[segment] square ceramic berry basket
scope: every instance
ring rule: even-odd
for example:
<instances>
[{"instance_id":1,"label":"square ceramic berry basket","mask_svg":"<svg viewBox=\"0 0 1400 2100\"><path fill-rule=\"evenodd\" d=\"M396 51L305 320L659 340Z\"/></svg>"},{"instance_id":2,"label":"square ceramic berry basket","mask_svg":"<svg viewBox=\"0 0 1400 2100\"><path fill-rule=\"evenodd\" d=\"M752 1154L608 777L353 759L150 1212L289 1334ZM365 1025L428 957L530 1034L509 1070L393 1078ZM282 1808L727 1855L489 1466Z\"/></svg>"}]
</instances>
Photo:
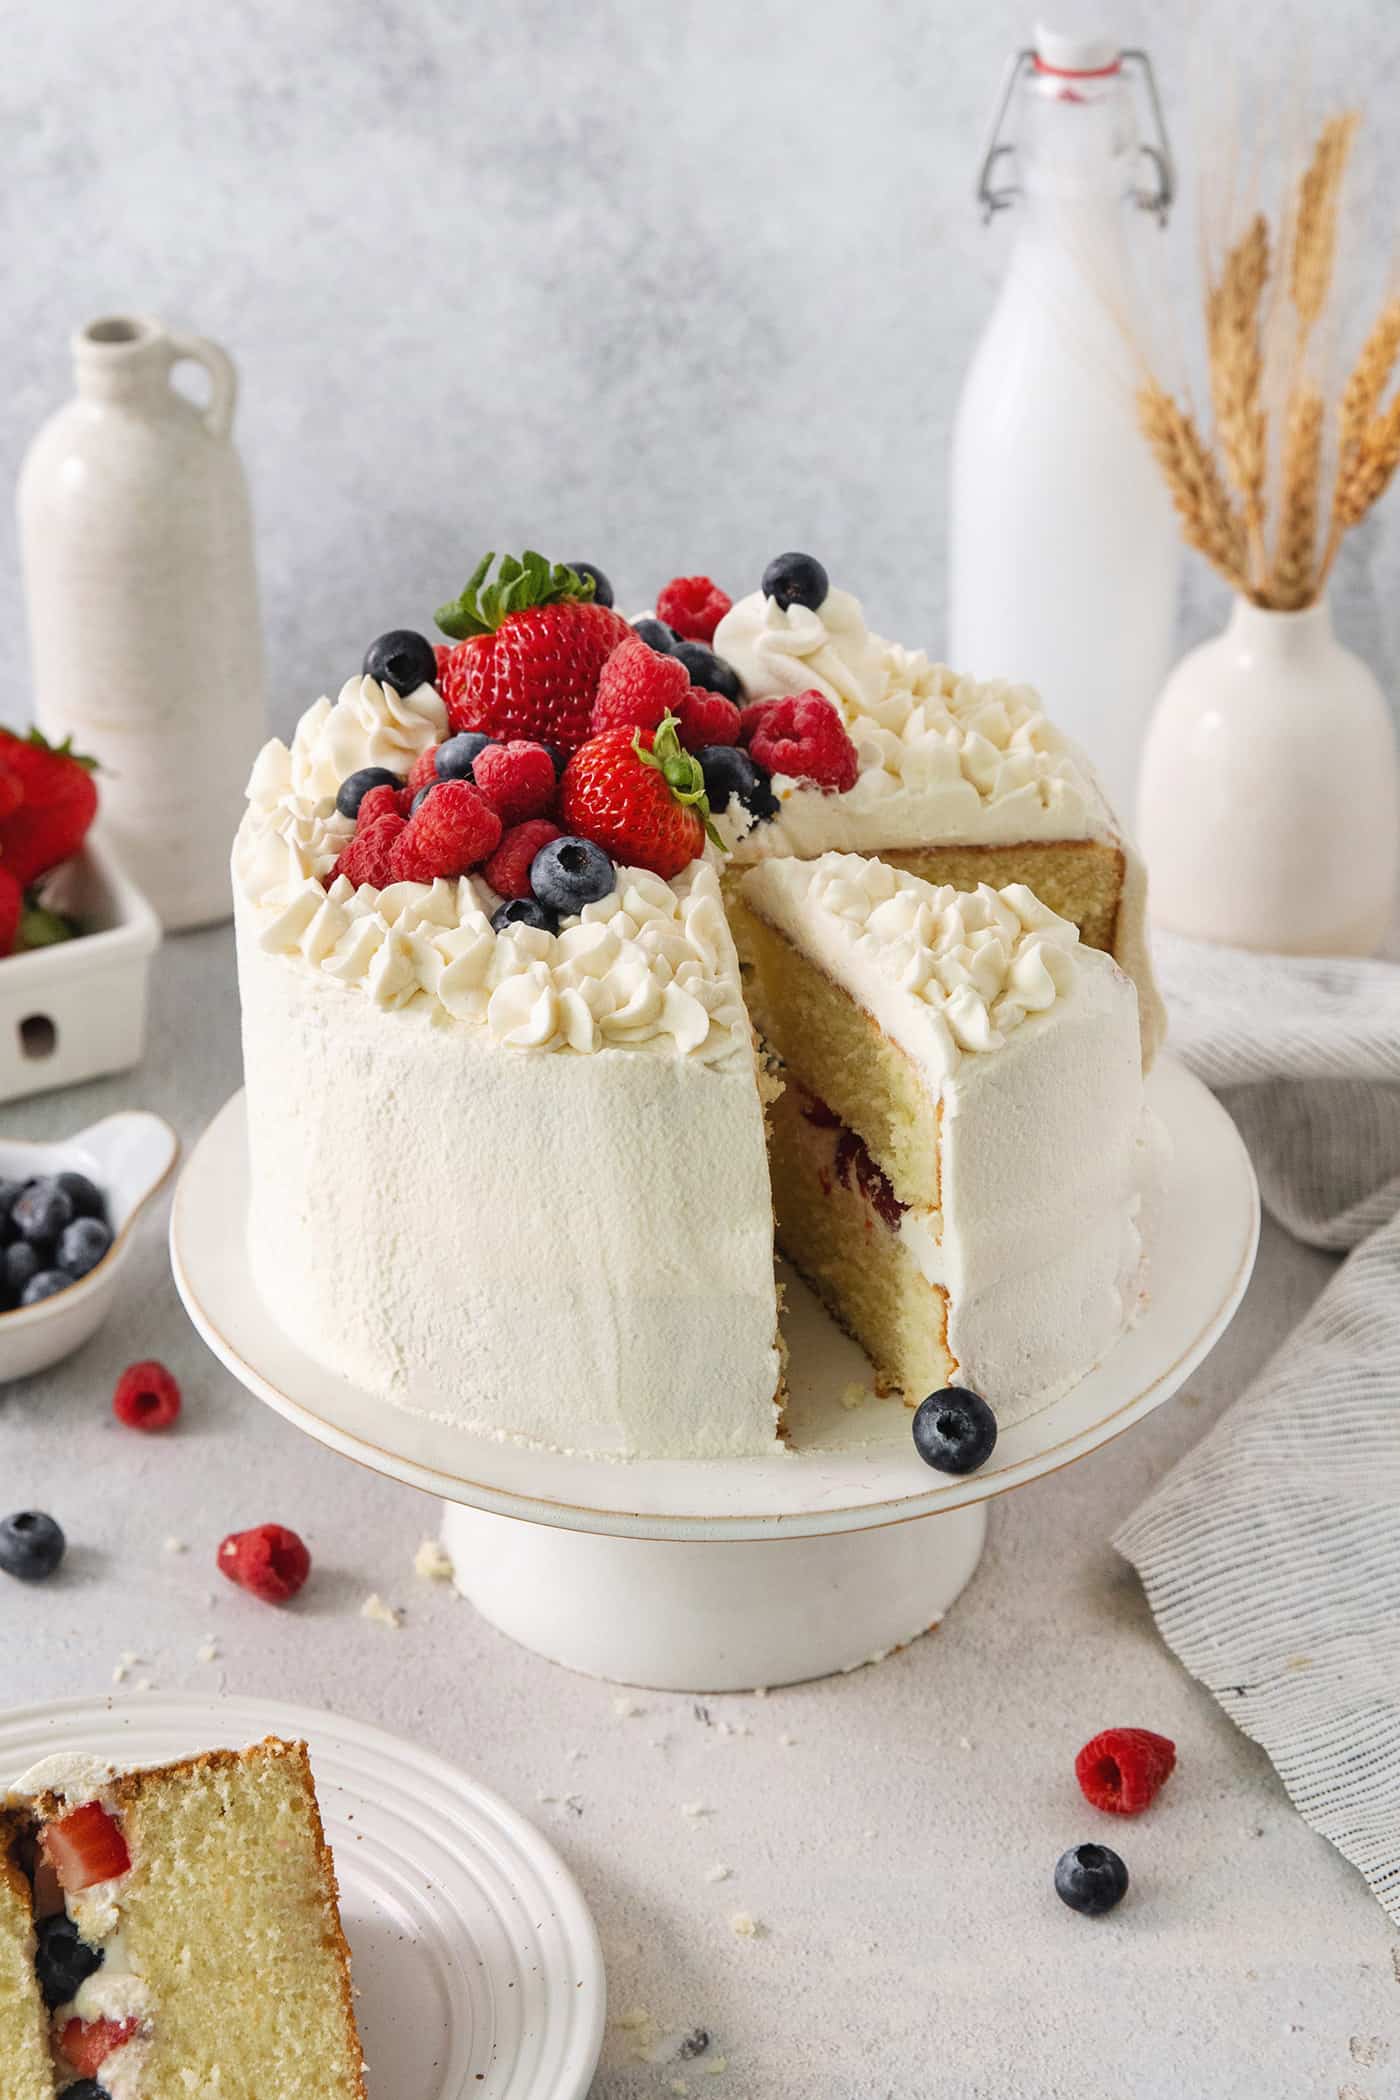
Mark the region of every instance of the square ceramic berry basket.
<instances>
[{"instance_id":1,"label":"square ceramic berry basket","mask_svg":"<svg viewBox=\"0 0 1400 2100\"><path fill-rule=\"evenodd\" d=\"M90 836L82 852L44 881L44 902L76 918L86 930L75 939L0 959L0 1102L128 1069L140 1062L144 1046L150 961L162 938L155 912L100 838Z\"/></svg>"}]
</instances>

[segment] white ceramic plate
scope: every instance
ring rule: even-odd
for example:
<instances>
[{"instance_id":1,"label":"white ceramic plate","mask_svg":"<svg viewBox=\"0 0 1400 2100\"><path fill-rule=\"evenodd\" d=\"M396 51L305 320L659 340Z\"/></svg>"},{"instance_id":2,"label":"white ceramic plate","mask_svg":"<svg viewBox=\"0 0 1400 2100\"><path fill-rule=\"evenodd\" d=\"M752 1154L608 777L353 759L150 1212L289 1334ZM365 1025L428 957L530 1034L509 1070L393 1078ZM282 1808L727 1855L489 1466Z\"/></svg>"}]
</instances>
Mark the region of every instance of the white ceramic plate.
<instances>
[{"instance_id":1,"label":"white ceramic plate","mask_svg":"<svg viewBox=\"0 0 1400 2100\"><path fill-rule=\"evenodd\" d=\"M265 1310L252 1283L245 1241L248 1171L243 1097L235 1095L204 1133L181 1176L171 1217L174 1278L192 1320L215 1354L256 1395L332 1449L447 1500L530 1521L617 1536L669 1539L748 1539L854 1531L949 1510L1000 1493L1080 1457L1123 1430L1175 1392L1226 1328L1248 1282L1259 1235L1258 1192L1247 1153L1230 1118L1199 1081L1164 1057L1149 1081L1149 1100L1166 1127L1171 1147L1170 1173L1147 1222L1152 1264L1150 1302L1135 1327L1073 1391L1005 1433L986 1468L959 1480L932 1473L913 1453L908 1413L898 1401L874 1401L852 1414L840 1404L850 1382L869 1380L869 1362L800 1285L790 1284L786 1325L794 1450L746 1460L605 1460L540 1452L414 1418L338 1377L296 1347Z\"/></svg>"},{"instance_id":2,"label":"white ceramic plate","mask_svg":"<svg viewBox=\"0 0 1400 2100\"><path fill-rule=\"evenodd\" d=\"M605 1984L597 1933L576 1884L548 1843L507 1804L446 1761L374 1727L309 1708L258 1699L158 1695L56 1702L0 1715L0 1793L42 1756L76 1749L128 1765L157 1763L214 1747L242 1747L269 1734L307 1741L341 1891L343 1921L353 1954L358 2018L374 2100L582 2100L597 2064L605 2016Z\"/></svg>"}]
</instances>

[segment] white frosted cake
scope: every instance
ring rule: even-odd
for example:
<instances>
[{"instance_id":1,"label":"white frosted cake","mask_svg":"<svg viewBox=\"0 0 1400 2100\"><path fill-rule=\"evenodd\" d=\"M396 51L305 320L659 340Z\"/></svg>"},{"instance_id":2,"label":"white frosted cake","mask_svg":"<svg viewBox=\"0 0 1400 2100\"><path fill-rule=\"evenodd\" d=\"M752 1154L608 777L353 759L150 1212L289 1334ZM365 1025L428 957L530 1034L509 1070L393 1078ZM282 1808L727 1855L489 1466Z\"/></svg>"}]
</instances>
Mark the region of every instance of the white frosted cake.
<instances>
[{"instance_id":1,"label":"white frosted cake","mask_svg":"<svg viewBox=\"0 0 1400 2100\"><path fill-rule=\"evenodd\" d=\"M622 1457L763 1455L782 1449L783 1359L774 1268L774 1201L782 1247L867 1349L881 1382L912 1404L943 1384L975 1385L1004 1424L1045 1403L1095 1364L1134 1315L1141 1288L1142 1052L1158 1035L1135 869L1090 774L1021 689L976 687L867 634L854 601L831 591L816 610L746 599L720 622L713 651L605 612L592 578L525 557L438 614L454 649L399 632L372 643L364 670L258 757L233 858L252 1187L248 1229L256 1283L279 1324L308 1354L399 1410L533 1445ZM1077 883L1086 931L1060 914Z\"/></svg>"}]
</instances>

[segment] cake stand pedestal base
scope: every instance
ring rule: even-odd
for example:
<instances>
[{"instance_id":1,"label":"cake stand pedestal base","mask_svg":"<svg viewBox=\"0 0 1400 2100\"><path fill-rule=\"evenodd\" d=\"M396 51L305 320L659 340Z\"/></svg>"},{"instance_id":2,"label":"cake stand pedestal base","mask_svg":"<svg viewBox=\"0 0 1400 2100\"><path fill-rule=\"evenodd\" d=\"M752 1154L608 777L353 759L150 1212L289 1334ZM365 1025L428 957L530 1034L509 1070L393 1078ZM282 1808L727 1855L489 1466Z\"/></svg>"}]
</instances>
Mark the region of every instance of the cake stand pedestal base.
<instances>
[{"instance_id":1,"label":"cake stand pedestal base","mask_svg":"<svg viewBox=\"0 0 1400 2100\"><path fill-rule=\"evenodd\" d=\"M498 1631L555 1662L590 1676L665 1691L728 1692L792 1683L845 1671L878 1658L938 1624L971 1577L982 1552L988 1520L985 1502L942 1513L834 1535L740 1540L662 1541L611 1536L528 1523L452 1502L445 1505L441 1538L453 1561L457 1587Z\"/></svg>"}]
</instances>

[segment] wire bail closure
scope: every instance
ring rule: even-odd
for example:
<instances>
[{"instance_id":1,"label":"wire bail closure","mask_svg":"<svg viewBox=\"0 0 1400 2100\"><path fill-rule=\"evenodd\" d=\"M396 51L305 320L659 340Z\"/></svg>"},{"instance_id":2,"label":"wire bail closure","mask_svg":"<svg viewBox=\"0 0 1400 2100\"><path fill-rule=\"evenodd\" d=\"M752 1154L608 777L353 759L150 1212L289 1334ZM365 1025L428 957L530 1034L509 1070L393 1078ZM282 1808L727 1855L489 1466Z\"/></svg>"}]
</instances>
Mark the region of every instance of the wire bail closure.
<instances>
[{"instance_id":1,"label":"wire bail closure","mask_svg":"<svg viewBox=\"0 0 1400 2100\"><path fill-rule=\"evenodd\" d=\"M1132 190L1136 207L1155 216L1160 226L1165 226L1176 192L1176 176L1162 106L1150 57L1144 49L1133 47L1121 51L1118 69L1137 74L1156 138L1137 147L1151 169L1151 181ZM979 170L976 195L984 224L990 223L997 212L1009 208L1022 194L1021 184L1013 179L1001 180L1002 163L1014 157L1016 148L1001 137L1012 98L1023 77L1039 72L1036 50L1025 46L1008 61Z\"/></svg>"}]
</instances>

